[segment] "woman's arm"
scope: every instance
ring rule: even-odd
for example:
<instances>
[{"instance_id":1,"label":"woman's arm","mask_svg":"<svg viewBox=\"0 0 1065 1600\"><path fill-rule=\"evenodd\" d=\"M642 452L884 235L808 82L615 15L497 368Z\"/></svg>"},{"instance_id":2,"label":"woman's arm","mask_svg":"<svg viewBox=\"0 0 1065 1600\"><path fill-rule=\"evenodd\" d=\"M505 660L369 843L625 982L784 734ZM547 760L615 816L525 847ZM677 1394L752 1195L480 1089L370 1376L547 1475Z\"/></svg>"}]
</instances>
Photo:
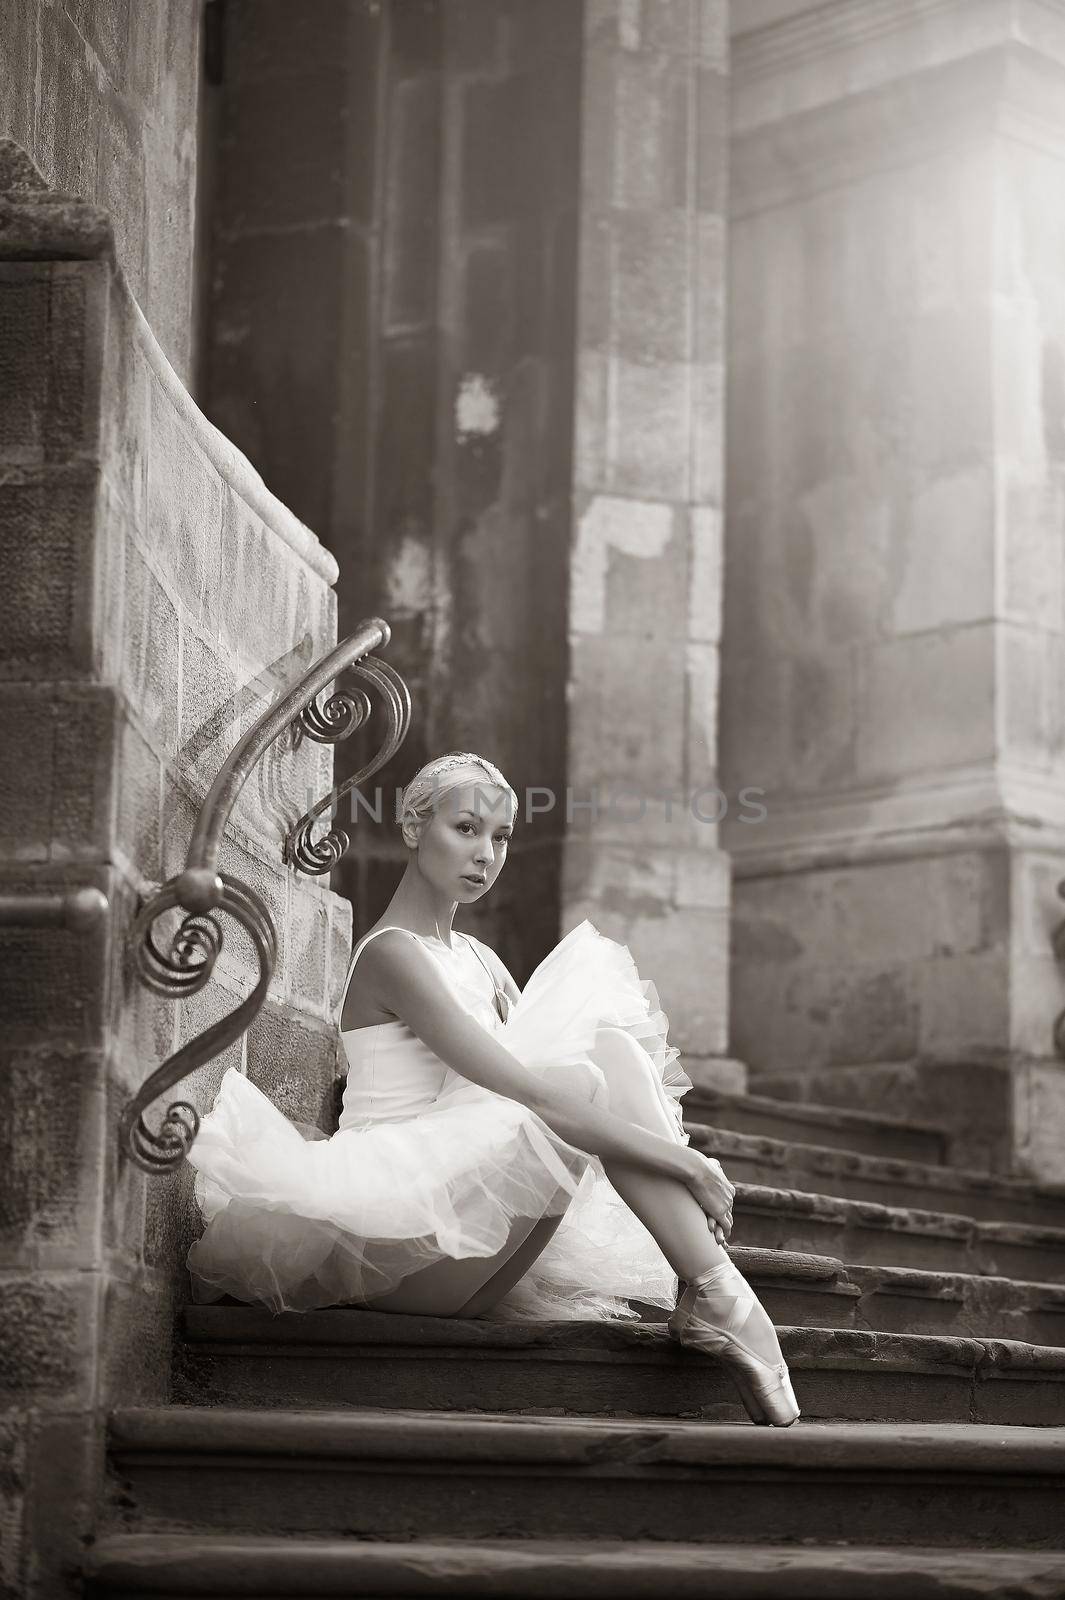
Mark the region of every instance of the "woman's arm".
<instances>
[{"instance_id":1,"label":"woman's arm","mask_svg":"<svg viewBox=\"0 0 1065 1600\"><path fill-rule=\"evenodd\" d=\"M363 976L379 1003L407 1023L419 1038L454 1071L469 1080L526 1106L570 1145L601 1158L628 1161L640 1167L687 1181L697 1163L702 1167L707 1160L686 1146L654 1134L584 1100L580 1095L555 1083L548 1083L526 1067L457 1003L429 955L401 931L391 930L374 939L362 952Z\"/></svg>"}]
</instances>

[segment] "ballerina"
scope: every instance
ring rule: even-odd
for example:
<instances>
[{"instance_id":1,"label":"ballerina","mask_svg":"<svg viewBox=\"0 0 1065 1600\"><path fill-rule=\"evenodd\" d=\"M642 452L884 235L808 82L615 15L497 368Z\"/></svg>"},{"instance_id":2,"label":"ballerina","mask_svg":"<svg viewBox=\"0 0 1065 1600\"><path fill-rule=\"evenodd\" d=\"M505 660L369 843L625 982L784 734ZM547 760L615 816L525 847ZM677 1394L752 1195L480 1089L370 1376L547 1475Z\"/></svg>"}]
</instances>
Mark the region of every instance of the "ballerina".
<instances>
[{"instance_id":1,"label":"ballerina","mask_svg":"<svg viewBox=\"0 0 1065 1600\"><path fill-rule=\"evenodd\" d=\"M718 1162L690 1148L679 1101L692 1084L680 1068L652 985L641 981L628 950L583 922L556 945L521 991L496 953L453 927L454 912L487 894L504 866L518 808L515 793L497 768L480 756L457 751L427 763L403 790L400 821L408 865L388 908L352 951L339 1017L340 1044L348 1069L339 1127L330 1139L291 1123L240 1071L230 1068L189 1155L206 1231L188 1254L195 1298L208 1301L226 1294L279 1311L348 1304L381 1311L499 1320L638 1317L630 1301L665 1309L672 1338L712 1355L730 1371L752 1421L787 1426L799 1413L773 1324L727 1253L734 1189Z\"/></svg>"}]
</instances>

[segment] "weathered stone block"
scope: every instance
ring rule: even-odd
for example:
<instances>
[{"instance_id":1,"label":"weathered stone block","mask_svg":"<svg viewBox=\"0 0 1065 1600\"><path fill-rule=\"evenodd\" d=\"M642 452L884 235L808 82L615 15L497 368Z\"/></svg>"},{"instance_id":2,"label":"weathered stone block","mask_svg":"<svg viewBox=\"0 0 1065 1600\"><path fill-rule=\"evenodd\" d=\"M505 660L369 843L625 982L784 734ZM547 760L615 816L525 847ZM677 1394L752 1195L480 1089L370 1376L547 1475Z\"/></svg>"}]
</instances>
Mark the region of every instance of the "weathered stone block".
<instances>
[{"instance_id":1,"label":"weathered stone block","mask_svg":"<svg viewBox=\"0 0 1065 1600\"><path fill-rule=\"evenodd\" d=\"M925 1059L987 1058L988 1054L1004 1056L1010 1045L1010 963L1005 949L994 949L976 954L951 956L927 961L917 970L920 987L920 1021L919 1054Z\"/></svg>"},{"instance_id":2,"label":"weathered stone block","mask_svg":"<svg viewBox=\"0 0 1065 1600\"><path fill-rule=\"evenodd\" d=\"M723 473L724 464L723 435L725 416L725 375L723 362L695 362L690 369L692 442L691 447L691 497L698 504L722 506L724 498Z\"/></svg>"},{"instance_id":3,"label":"weathered stone block","mask_svg":"<svg viewBox=\"0 0 1065 1600\"><path fill-rule=\"evenodd\" d=\"M26 1593L26 1576L24 1566L23 1520L27 1480L26 1456L27 1436L30 1424L28 1418L13 1416L0 1418L0 1522L4 1535L0 1543L0 1582L5 1592L13 1596Z\"/></svg>"},{"instance_id":4,"label":"weathered stone block","mask_svg":"<svg viewBox=\"0 0 1065 1600\"><path fill-rule=\"evenodd\" d=\"M38 99L33 145L34 157L51 186L75 195L95 194L98 166L98 143L93 134L100 93L75 25L64 11L48 8L38 12Z\"/></svg>"},{"instance_id":5,"label":"weathered stone block","mask_svg":"<svg viewBox=\"0 0 1065 1600\"><path fill-rule=\"evenodd\" d=\"M150 387L151 451L148 466L148 496L149 538L153 556L173 586L178 599L193 617L217 624L221 583L222 484L217 472L188 432L158 381L153 378Z\"/></svg>"},{"instance_id":6,"label":"weathered stone block","mask_svg":"<svg viewBox=\"0 0 1065 1600\"><path fill-rule=\"evenodd\" d=\"M0 635L3 639L0 675L10 678L70 677L84 673L91 665L91 617L93 538L97 477L91 466L9 473L0 485L0 565L6 576L0 608Z\"/></svg>"},{"instance_id":7,"label":"weathered stone block","mask_svg":"<svg viewBox=\"0 0 1065 1600\"><path fill-rule=\"evenodd\" d=\"M128 309L120 293L113 289L109 311L109 327L104 354L103 396L107 397L101 411L102 455L105 475L136 527L144 532L147 528L147 476L150 447L150 374L140 341L135 336Z\"/></svg>"},{"instance_id":8,"label":"weathered stone block","mask_svg":"<svg viewBox=\"0 0 1065 1600\"><path fill-rule=\"evenodd\" d=\"M609 416L610 361L608 356L596 350L582 351L578 364L574 432L574 459L575 479L581 488L588 491L607 490L610 476L607 464L607 431Z\"/></svg>"},{"instance_id":9,"label":"weathered stone block","mask_svg":"<svg viewBox=\"0 0 1065 1600\"><path fill-rule=\"evenodd\" d=\"M159 754L170 756L177 746L179 703L174 687L179 681L179 623L177 607L172 594L147 560L138 543L128 538L125 556L126 590L121 683L142 732Z\"/></svg>"},{"instance_id":10,"label":"weathered stone block","mask_svg":"<svg viewBox=\"0 0 1065 1600\"><path fill-rule=\"evenodd\" d=\"M951 765L991 759L996 748L993 718L995 655L994 628L987 625L910 637L873 646L866 653L864 705L857 738L858 770L864 778L925 772ZM921 706L920 719L913 716L913 706Z\"/></svg>"},{"instance_id":11,"label":"weathered stone block","mask_svg":"<svg viewBox=\"0 0 1065 1600\"><path fill-rule=\"evenodd\" d=\"M691 358L691 276L695 219L684 210L667 211L617 211L608 223L612 237L611 278L601 289L609 294L613 314L608 335L612 351L637 364L682 363Z\"/></svg>"},{"instance_id":12,"label":"weathered stone block","mask_svg":"<svg viewBox=\"0 0 1065 1600\"><path fill-rule=\"evenodd\" d=\"M1039 771L1058 774L1065 765L1065 690L1062 686L1062 673L1065 669L1065 636L1003 624L998 662L998 673L1004 753Z\"/></svg>"},{"instance_id":13,"label":"weathered stone block","mask_svg":"<svg viewBox=\"0 0 1065 1600\"><path fill-rule=\"evenodd\" d=\"M619 357L610 362L610 395L607 425L608 448L607 467L610 486L616 493L681 502L688 500L691 483L691 435L693 412L693 373L686 363L643 364ZM713 496L696 491L700 500L711 500Z\"/></svg>"},{"instance_id":14,"label":"weathered stone block","mask_svg":"<svg viewBox=\"0 0 1065 1600\"><path fill-rule=\"evenodd\" d=\"M723 820L726 813L727 799L718 785L717 724L720 667L718 647L713 644L688 642L686 653L686 675L688 690L686 741L687 780L693 795L691 805L696 819L702 821L713 816L715 823Z\"/></svg>"},{"instance_id":15,"label":"weathered stone block","mask_svg":"<svg viewBox=\"0 0 1065 1600\"><path fill-rule=\"evenodd\" d=\"M109 963L106 939L63 928L9 928L0 930L0 1013L4 1018L4 1045L8 1048L36 1045L57 1039L73 1046L99 1046L107 1022L106 979ZM4 874L4 892L56 892L94 882L107 893L108 875L82 866L65 875L57 868L16 871L10 867Z\"/></svg>"},{"instance_id":16,"label":"weathered stone block","mask_svg":"<svg viewBox=\"0 0 1065 1600\"><path fill-rule=\"evenodd\" d=\"M4 1055L0 1072L0 1168L4 1175L0 1212L0 1261L5 1268L32 1265L88 1269L100 1261L99 1177L105 1133L102 1059L88 1052L28 1048Z\"/></svg>"},{"instance_id":17,"label":"weathered stone block","mask_svg":"<svg viewBox=\"0 0 1065 1600\"><path fill-rule=\"evenodd\" d=\"M95 1345L97 1330L97 1286L94 1273L68 1272L27 1276L5 1275L0 1293L0 1406L31 1405L49 1411L89 1407L94 1401Z\"/></svg>"},{"instance_id":18,"label":"weathered stone block","mask_svg":"<svg viewBox=\"0 0 1065 1600\"><path fill-rule=\"evenodd\" d=\"M588 635L573 644L571 675L570 740L572 754L570 776L575 801L590 799L590 786L601 787L600 803L607 805L620 790L646 795L658 794L664 786L682 789L685 775L683 762L685 673L672 641L646 640L635 654L631 639ZM588 824L578 821L576 831L581 832Z\"/></svg>"},{"instance_id":19,"label":"weathered stone block","mask_svg":"<svg viewBox=\"0 0 1065 1600\"><path fill-rule=\"evenodd\" d=\"M1065 968L1048 949L1037 955L1013 951L1010 963L1008 1032L1009 1046L1016 1059L1056 1057L1056 1048L1053 1042L1053 1028L1058 1017L1065 1009Z\"/></svg>"},{"instance_id":20,"label":"weathered stone block","mask_svg":"<svg viewBox=\"0 0 1065 1600\"><path fill-rule=\"evenodd\" d=\"M576 634L625 636L634 641L664 635L674 639L677 615L683 612L688 583L685 522L669 506L653 501L597 495L579 510L570 576L570 626Z\"/></svg>"},{"instance_id":21,"label":"weathered stone block","mask_svg":"<svg viewBox=\"0 0 1065 1600\"><path fill-rule=\"evenodd\" d=\"M224 495L222 588L220 621L222 636L229 648L255 671L263 671L272 687L275 674L294 675L312 665L312 640L295 637L296 570L299 564L294 554L282 545L245 501L227 484ZM283 666L292 657L292 668Z\"/></svg>"},{"instance_id":22,"label":"weathered stone block","mask_svg":"<svg viewBox=\"0 0 1065 1600\"><path fill-rule=\"evenodd\" d=\"M72 1574L81 1572L86 1548L96 1525L99 1492L104 1470L104 1428L101 1413L89 1403L79 1412L64 1416L38 1417L32 1428L27 1453L29 1492L27 1498L26 1539L28 1550L28 1585L31 1595L69 1595Z\"/></svg>"},{"instance_id":23,"label":"weathered stone block","mask_svg":"<svg viewBox=\"0 0 1065 1600\"><path fill-rule=\"evenodd\" d=\"M331 1018L339 1025L340 1008L344 997L344 986L353 945L353 915L351 902L336 895L329 900L328 981L326 997L326 1015Z\"/></svg>"},{"instance_id":24,"label":"weathered stone block","mask_svg":"<svg viewBox=\"0 0 1065 1600\"><path fill-rule=\"evenodd\" d=\"M116 785L117 795L116 841L126 858L149 879L153 879L160 870L160 838L162 769L157 755L124 713L121 718L118 753L120 778Z\"/></svg>"},{"instance_id":25,"label":"weathered stone block","mask_svg":"<svg viewBox=\"0 0 1065 1600\"><path fill-rule=\"evenodd\" d=\"M0 57L0 102L5 108L5 123L10 136L25 149L31 146L35 119L35 94L38 81L37 70L38 49L37 0L10 0L5 15L5 47Z\"/></svg>"},{"instance_id":26,"label":"weathered stone block","mask_svg":"<svg viewBox=\"0 0 1065 1600\"><path fill-rule=\"evenodd\" d=\"M334 1110L334 1085L337 1074L337 1034L331 1026L321 1030L306 1025L289 1012L268 1003L260 1012L249 1030L247 1045L248 1076L290 1120L308 1123L332 1133L335 1126L328 1121Z\"/></svg>"},{"instance_id":27,"label":"weathered stone block","mask_svg":"<svg viewBox=\"0 0 1065 1600\"><path fill-rule=\"evenodd\" d=\"M239 692L234 662L229 652L218 648L215 635L208 638L194 624L186 623L181 628L181 660L182 670L179 731L174 763L179 780L197 795L205 795L222 765L241 735L245 696Z\"/></svg>"},{"instance_id":28,"label":"weathered stone block","mask_svg":"<svg viewBox=\"0 0 1065 1600\"><path fill-rule=\"evenodd\" d=\"M325 1014L328 979L329 941L329 916L325 893L316 886L294 883L290 887L288 909L286 966L284 976L286 997L293 1006L320 1015Z\"/></svg>"},{"instance_id":29,"label":"weathered stone block","mask_svg":"<svg viewBox=\"0 0 1065 1600\"><path fill-rule=\"evenodd\" d=\"M687 62L649 53L624 52L616 58L616 91L610 133L614 147L613 198L616 205L659 213L686 206L689 198L689 164L693 131L689 114L690 70Z\"/></svg>"},{"instance_id":30,"label":"weathered stone block","mask_svg":"<svg viewBox=\"0 0 1065 1600\"><path fill-rule=\"evenodd\" d=\"M1065 517L1065 492L1058 481L1027 481L1022 475L999 469L1005 480L1005 505L1003 516L1004 593L1002 599L1003 614L1011 620L1059 632L1065 619L1065 554L1059 532Z\"/></svg>"},{"instance_id":31,"label":"weathered stone block","mask_svg":"<svg viewBox=\"0 0 1065 1600\"><path fill-rule=\"evenodd\" d=\"M901 579L894 598L892 622L896 633L916 632L956 623L984 621L995 611L995 543L993 535L995 485L990 467L979 466L936 479L914 490L910 500L908 519L900 544Z\"/></svg>"},{"instance_id":32,"label":"weathered stone block","mask_svg":"<svg viewBox=\"0 0 1065 1600\"><path fill-rule=\"evenodd\" d=\"M141 1270L130 1282L109 1275L104 1286L104 1358L101 1379L101 1400L105 1406L163 1403L168 1398L175 1312L172 1274Z\"/></svg>"},{"instance_id":33,"label":"weathered stone block","mask_svg":"<svg viewBox=\"0 0 1065 1600\"><path fill-rule=\"evenodd\" d=\"M1030 1174L1043 1183L1061 1185L1065 1177L1065 1064L1060 1059L1017 1063L1012 1074L1014 1141L1016 1171Z\"/></svg>"}]
</instances>

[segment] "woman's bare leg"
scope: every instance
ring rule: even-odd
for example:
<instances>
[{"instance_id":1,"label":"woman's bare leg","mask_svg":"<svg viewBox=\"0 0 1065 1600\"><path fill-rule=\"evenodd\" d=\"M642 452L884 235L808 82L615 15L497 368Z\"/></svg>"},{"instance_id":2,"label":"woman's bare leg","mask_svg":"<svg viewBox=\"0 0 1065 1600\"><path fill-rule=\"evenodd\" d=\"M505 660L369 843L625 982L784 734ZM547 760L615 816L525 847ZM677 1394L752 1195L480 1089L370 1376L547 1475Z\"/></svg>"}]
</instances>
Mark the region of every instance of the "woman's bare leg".
<instances>
[{"instance_id":1,"label":"woman's bare leg","mask_svg":"<svg viewBox=\"0 0 1065 1600\"><path fill-rule=\"evenodd\" d=\"M689 1279L729 1259L712 1233L712 1224L687 1187L678 1180L618 1161L603 1162L604 1169L614 1188L655 1239L669 1263L681 1279ZM603 1028L597 1036L594 1059L607 1080L610 1111L661 1136L676 1140L678 1135L665 1093L648 1054L631 1035L619 1028Z\"/></svg>"},{"instance_id":2,"label":"woman's bare leg","mask_svg":"<svg viewBox=\"0 0 1065 1600\"><path fill-rule=\"evenodd\" d=\"M746 1284L731 1266L730 1258L713 1237L708 1219L688 1189L677 1180L652 1174L624 1163L608 1162L603 1167L619 1195L646 1226L681 1279L690 1281L711 1269L725 1265L729 1269L727 1281L707 1292L705 1309L719 1308L721 1325L729 1323L737 1283ZM595 1059L607 1080L611 1111L664 1136L676 1138L676 1130L661 1083L645 1050L622 1029L602 1029L597 1038ZM773 1365L782 1358L773 1323L755 1298L743 1322L742 1337L755 1354Z\"/></svg>"}]
</instances>

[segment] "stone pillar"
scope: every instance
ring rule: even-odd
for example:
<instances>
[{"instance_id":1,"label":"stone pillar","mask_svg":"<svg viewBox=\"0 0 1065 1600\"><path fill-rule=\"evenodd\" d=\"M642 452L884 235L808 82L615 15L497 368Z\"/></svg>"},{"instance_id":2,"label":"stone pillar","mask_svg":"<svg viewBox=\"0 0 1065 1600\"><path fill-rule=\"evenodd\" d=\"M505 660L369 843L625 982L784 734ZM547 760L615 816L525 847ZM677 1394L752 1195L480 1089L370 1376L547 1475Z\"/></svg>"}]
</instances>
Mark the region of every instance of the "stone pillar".
<instances>
[{"instance_id":1,"label":"stone pillar","mask_svg":"<svg viewBox=\"0 0 1065 1600\"><path fill-rule=\"evenodd\" d=\"M700 1080L736 1087L743 1081L739 1064L727 1061L729 866L717 834L726 797L719 793L717 748L722 500L724 258L727 155L727 6L723 0L590 0L585 9L574 485L574 526L569 593L569 743L564 905L567 926L585 917L630 946L642 972L655 982L689 1066Z\"/></svg>"},{"instance_id":2,"label":"stone pillar","mask_svg":"<svg viewBox=\"0 0 1065 1600\"><path fill-rule=\"evenodd\" d=\"M1053 886L1065 873L1065 682L1062 542L1065 385L1065 304L1059 274L1065 232L1065 17L1060 7L1010 0L869 4L771 0L735 12L733 108L729 442L722 756L730 784L763 786L768 817L756 827L731 822L725 835L734 863L734 1042L765 1088L943 1120L955 1132L958 1159L1065 1176L1065 1073L1051 1041L1065 986L1051 951L1051 930L1062 914Z\"/></svg>"},{"instance_id":3,"label":"stone pillar","mask_svg":"<svg viewBox=\"0 0 1065 1600\"><path fill-rule=\"evenodd\" d=\"M0 797L0 893L14 896L92 886L106 893L110 913L95 929L0 927L0 1267L0 1439L5 1463L0 1494L0 1585L5 1593L43 1597L78 1592L77 1573L102 1491L103 1422L111 1406L166 1398L173 1320L188 1291L182 1262L195 1229L190 1168L150 1180L119 1151L118 1120L127 1098L171 1051L235 1006L254 982L251 949L226 917L224 949L209 985L179 1007L157 999L135 981L127 942L144 893L181 867L198 806L227 752L255 716L335 639L334 562L195 408L134 302L116 265L107 214L47 190L17 147L0 141ZM331 780L330 755L307 741L295 752L279 752L246 786L223 845L221 865L260 891L277 921L282 950L270 993L251 1034L168 1096L208 1107L226 1066L240 1066L292 1116L319 1121L334 1114L335 1009L348 951L349 910L319 883L299 884L281 862L281 838L308 792L325 792Z\"/></svg>"}]
</instances>

